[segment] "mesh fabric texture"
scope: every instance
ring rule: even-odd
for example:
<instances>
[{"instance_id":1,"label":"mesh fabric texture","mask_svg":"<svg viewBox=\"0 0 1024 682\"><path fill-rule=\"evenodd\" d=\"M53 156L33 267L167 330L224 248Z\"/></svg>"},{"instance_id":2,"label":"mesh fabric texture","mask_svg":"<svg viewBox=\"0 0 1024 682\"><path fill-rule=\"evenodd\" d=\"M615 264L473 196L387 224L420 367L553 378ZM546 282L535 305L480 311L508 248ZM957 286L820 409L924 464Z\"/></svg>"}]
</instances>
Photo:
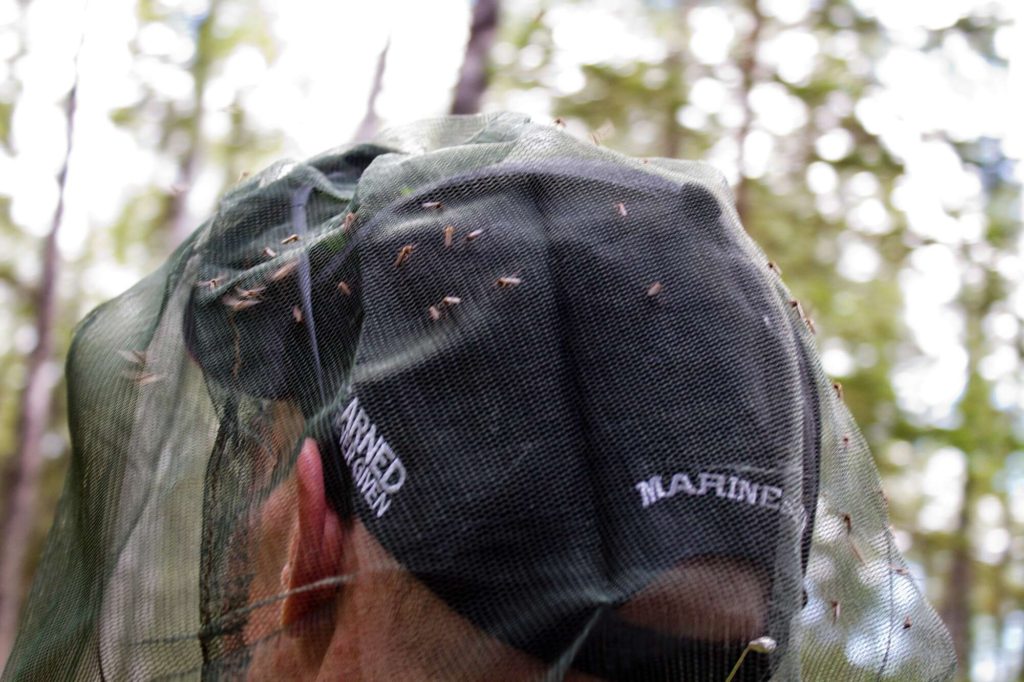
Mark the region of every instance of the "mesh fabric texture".
<instances>
[{"instance_id":1,"label":"mesh fabric texture","mask_svg":"<svg viewBox=\"0 0 1024 682\"><path fill-rule=\"evenodd\" d=\"M334 627L319 617L286 629L256 615L288 596L257 588L264 510L293 472L304 437L319 441L330 505L346 524L363 526L396 562L477 632L540 663L539 679L559 679L574 669L608 680L725 680L740 661L733 680L948 680L956 667L948 634L910 576L889 532L884 497L866 444L822 369L801 309L738 222L728 189L717 172L698 162L630 158L511 113L425 121L301 163L278 163L228 192L216 211L156 273L89 315L77 329L67 365L73 455L66 487L4 679L236 679L259 676L260 658L284 638ZM681 566L741 566L740 573L703 576L719 603L678 604L667 589L647 612L636 604ZM431 679L503 679L499 671L481 678L474 638ZM747 609L758 630L750 633L724 617L718 632L693 636L699 625ZM745 593L734 575L743 575L760 598L738 605L719 595ZM360 575L335 573L338 600ZM747 650L754 637L771 638L774 652Z\"/></svg>"}]
</instances>

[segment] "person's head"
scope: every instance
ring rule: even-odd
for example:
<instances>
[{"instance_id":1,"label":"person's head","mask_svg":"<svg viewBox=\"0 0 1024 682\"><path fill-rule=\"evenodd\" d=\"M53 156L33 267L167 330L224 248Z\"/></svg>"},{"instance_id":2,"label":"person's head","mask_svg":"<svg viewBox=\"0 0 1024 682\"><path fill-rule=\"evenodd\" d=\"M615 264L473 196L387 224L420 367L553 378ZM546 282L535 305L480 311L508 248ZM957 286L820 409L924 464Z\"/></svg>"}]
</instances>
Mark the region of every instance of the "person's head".
<instances>
[{"instance_id":1,"label":"person's head","mask_svg":"<svg viewBox=\"0 0 1024 682\"><path fill-rule=\"evenodd\" d=\"M241 338L232 344L210 342L211 324L199 314L191 323L193 352L209 375L223 371L252 391L274 385L306 415L310 436L287 485L272 493L260 518L270 531L250 602L268 603L256 643L271 623L287 623L296 633L266 648L293 666L296 651L369 680L391 674L432 680L441 672L471 679L493 670L561 672L609 680L724 679L751 640L768 636L785 652L790 620L802 604L801 581L814 511L820 431L804 321L778 290L777 275L727 228L727 213L712 191L698 183L674 184L639 167L628 173L607 163L555 161L488 167L412 191L356 226L342 267L310 255L309 309L279 303L303 298L303 286L288 279L239 283L243 291L266 285L259 307L224 313ZM737 680L763 679L772 669L772 655L749 653ZM280 359L283 352L325 369L319 376ZM210 358L227 350L223 370Z\"/></svg>"},{"instance_id":2,"label":"person's head","mask_svg":"<svg viewBox=\"0 0 1024 682\"><path fill-rule=\"evenodd\" d=\"M73 455L68 482L9 668L13 679L310 679L702 681L785 679L945 679L952 669L945 630L901 568L867 447L817 361L805 319L772 266L741 229L722 177L699 163L631 159L511 114L427 121L364 145L265 170L225 195L213 217L157 272L82 321L67 361Z\"/></svg>"}]
</instances>

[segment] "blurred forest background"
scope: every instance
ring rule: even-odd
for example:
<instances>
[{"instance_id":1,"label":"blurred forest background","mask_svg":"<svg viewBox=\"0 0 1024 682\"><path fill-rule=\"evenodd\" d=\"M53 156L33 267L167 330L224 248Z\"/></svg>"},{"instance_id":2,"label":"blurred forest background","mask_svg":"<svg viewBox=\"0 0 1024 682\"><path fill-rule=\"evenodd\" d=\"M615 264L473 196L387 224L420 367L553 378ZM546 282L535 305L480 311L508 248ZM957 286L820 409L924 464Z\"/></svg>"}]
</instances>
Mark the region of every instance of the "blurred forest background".
<instances>
[{"instance_id":1,"label":"blurred forest background","mask_svg":"<svg viewBox=\"0 0 1024 682\"><path fill-rule=\"evenodd\" d=\"M0 663L4 658L66 471L68 451L62 364L76 320L156 267L210 213L218 195L244 175L283 157L305 157L372 134L382 126L453 112L521 110L540 122L562 118L570 132L628 154L708 160L727 175L746 229L773 259L815 323L826 369L836 378L871 445L888 494L896 539L953 634L966 680L1024 680L1024 232L1021 227L1024 137L1024 4L1016 0L726 0L718 3L677 0L499 0L308 4L253 0L111 0L104 2L0 0L0 543Z\"/></svg>"}]
</instances>

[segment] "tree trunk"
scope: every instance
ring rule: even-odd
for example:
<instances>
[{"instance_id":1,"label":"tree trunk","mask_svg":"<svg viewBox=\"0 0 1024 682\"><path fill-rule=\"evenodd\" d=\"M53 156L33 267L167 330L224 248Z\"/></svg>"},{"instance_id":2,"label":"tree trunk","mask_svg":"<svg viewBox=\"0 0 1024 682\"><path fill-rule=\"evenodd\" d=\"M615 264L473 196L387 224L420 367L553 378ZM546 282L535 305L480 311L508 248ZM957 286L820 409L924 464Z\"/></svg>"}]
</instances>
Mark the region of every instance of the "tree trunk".
<instances>
[{"instance_id":1,"label":"tree trunk","mask_svg":"<svg viewBox=\"0 0 1024 682\"><path fill-rule=\"evenodd\" d=\"M689 101L686 68L686 50L684 46L689 45L691 34L689 27L689 16L694 7L687 3L679 3L672 20L669 24L669 36L667 42L669 49L663 64L664 71L667 75L666 89L669 94L667 105L662 113L663 119L662 141L660 151L662 156L673 159L682 158L683 129L677 118L678 111Z\"/></svg>"},{"instance_id":2,"label":"tree trunk","mask_svg":"<svg viewBox=\"0 0 1024 682\"><path fill-rule=\"evenodd\" d=\"M1011 615L1015 604L1013 590L1007 583L1013 567L1013 556L1012 547L1008 547L1003 554L999 564L993 567L994 578L993 595L989 602L990 613L994 616L996 637L999 644L995 646L997 679L1014 679L1016 675L1013 669L1016 662L1008 660L1004 646L1000 643L1011 641L1015 630ZM1012 521L1008 516L1006 521L1008 531L1012 525ZM1008 499L1003 498L1004 508L1009 509Z\"/></svg>"},{"instance_id":3,"label":"tree trunk","mask_svg":"<svg viewBox=\"0 0 1024 682\"><path fill-rule=\"evenodd\" d=\"M664 157L672 159L680 158L681 154L682 138L681 126L676 119L676 113L686 100L685 95L684 75L685 66L683 52L678 49L671 49L664 62L665 71L668 75L668 86L673 95L669 100L668 105L664 111L662 153ZM680 22L685 26L686 17L684 13Z\"/></svg>"},{"instance_id":4,"label":"tree trunk","mask_svg":"<svg viewBox=\"0 0 1024 682\"><path fill-rule=\"evenodd\" d=\"M971 627L973 598L977 595L973 585L976 575L971 539L974 506L981 493L992 489L991 462L1002 462L1014 449L1012 430L1005 414L999 412L991 402L991 385L980 373L981 362L988 350L984 330L984 322L1002 296L1003 287L1001 277L992 270L988 270L983 281L977 285L964 288L958 300L964 317L968 381L960 401L961 426L949 434L948 441L965 453L966 463L962 502L956 529L953 536L951 564L945 590L945 601L941 613L953 640L961 672L964 676L970 671L972 643ZM970 263L972 259L966 247L960 247L958 255L961 263Z\"/></svg>"},{"instance_id":5,"label":"tree trunk","mask_svg":"<svg viewBox=\"0 0 1024 682\"><path fill-rule=\"evenodd\" d=\"M745 143L753 123L753 112L748 98L755 84L758 70L757 55L764 19L759 9L757 0L748 0L747 8L755 22L748 38L744 54L739 62L742 79L741 105L744 113L743 121L737 134L737 168L738 174L735 198L736 209L742 225L746 226L749 215L749 184L744 152Z\"/></svg>"},{"instance_id":6,"label":"tree trunk","mask_svg":"<svg viewBox=\"0 0 1024 682\"><path fill-rule=\"evenodd\" d=\"M487 86L488 76L488 56L495 37L498 21L500 0L475 0L473 8L471 27L464 60L456 86L450 113L455 114L470 114L479 112L481 100Z\"/></svg>"},{"instance_id":7,"label":"tree trunk","mask_svg":"<svg viewBox=\"0 0 1024 682\"><path fill-rule=\"evenodd\" d=\"M971 600L973 569L969 537L974 484L970 463L968 463L963 492L963 501L956 530L954 534L954 546L948 579L945 589L945 600L942 616L952 638L961 671L969 671Z\"/></svg>"},{"instance_id":8,"label":"tree trunk","mask_svg":"<svg viewBox=\"0 0 1024 682\"><path fill-rule=\"evenodd\" d=\"M36 345L28 359L23 391L21 395L17 428L17 452L9 461L4 477L6 507L4 511L2 532L4 550L0 557L0 661L6 661L16 634L24 589L24 565L34 525L39 481L42 467L41 440L51 412L53 387L56 378L52 363L53 347L53 327L56 314L55 286L60 266L57 238L62 221L69 159L71 154L77 96L77 81L69 93L66 103L67 131L67 149L58 177L59 195L50 230L43 243L41 279L36 294Z\"/></svg>"},{"instance_id":9,"label":"tree trunk","mask_svg":"<svg viewBox=\"0 0 1024 682\"><path fill-rule=\"evenodd\" d=\"M199 162L202 145L202 122L204 111L203 100L208 83L211 68L215 60L215 27L221 0L212 0L208 11L197 28L195 43L195 54L191 72L193 79L193 110L186 121L187 139L187 148L179 160L174 186L178 189L169 198L170 205L167 211L169 230L169 251L173 249L189 235L195 226L191 224L187 208L188 198ZM173 111L173 106L169 105L169 110Z\"/></svg>"},{"instance_id":10,"label":"tree trunk","mask_svg":"<svg viewBox=\"0 0 1024 682\"><path fill-rule=\"evenodd\" d=\"M390 48L390 37L378 56L373 82L367 103L365 114L356 131L353 140L357 142L363 142L373 137L379 129L380 120L376 112L376 103L383 86L383 77L386 67L387 56Z\"/></svg>"}]
</instances>

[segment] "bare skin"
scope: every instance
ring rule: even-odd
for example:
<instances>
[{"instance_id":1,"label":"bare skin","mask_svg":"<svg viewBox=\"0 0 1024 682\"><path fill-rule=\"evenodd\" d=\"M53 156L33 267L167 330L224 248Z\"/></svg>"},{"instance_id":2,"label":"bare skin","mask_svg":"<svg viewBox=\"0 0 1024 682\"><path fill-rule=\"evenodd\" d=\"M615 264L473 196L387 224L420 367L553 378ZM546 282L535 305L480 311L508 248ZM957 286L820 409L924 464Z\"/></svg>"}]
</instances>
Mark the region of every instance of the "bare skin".
<instances>
[{"instance_id":1,"label":"bare skin","mask_svg":"<svg viewBox=\"0 0 1024 682\"><path fill-rule=\"evenodd\" d=\"M253 680L340 680L362 682L385 680L519 681L541 678L547 668L539 661L481 631L449 607L395 561L358 520L343 525L326 502L319 453L313 440L305 441L292 477L278 488L263 506L254 578L250 592L250 604L266 604L253 611L244 636L254 655L248 677ZM636 624L687 637L752 639L760 635L767 602L765 586L749 567L734 560L703 558L685 562L654 582L621 609L621 616ZM600 682L595 677L570 669L563 678L570 682Z\"/></svg>"}]
</instances>

